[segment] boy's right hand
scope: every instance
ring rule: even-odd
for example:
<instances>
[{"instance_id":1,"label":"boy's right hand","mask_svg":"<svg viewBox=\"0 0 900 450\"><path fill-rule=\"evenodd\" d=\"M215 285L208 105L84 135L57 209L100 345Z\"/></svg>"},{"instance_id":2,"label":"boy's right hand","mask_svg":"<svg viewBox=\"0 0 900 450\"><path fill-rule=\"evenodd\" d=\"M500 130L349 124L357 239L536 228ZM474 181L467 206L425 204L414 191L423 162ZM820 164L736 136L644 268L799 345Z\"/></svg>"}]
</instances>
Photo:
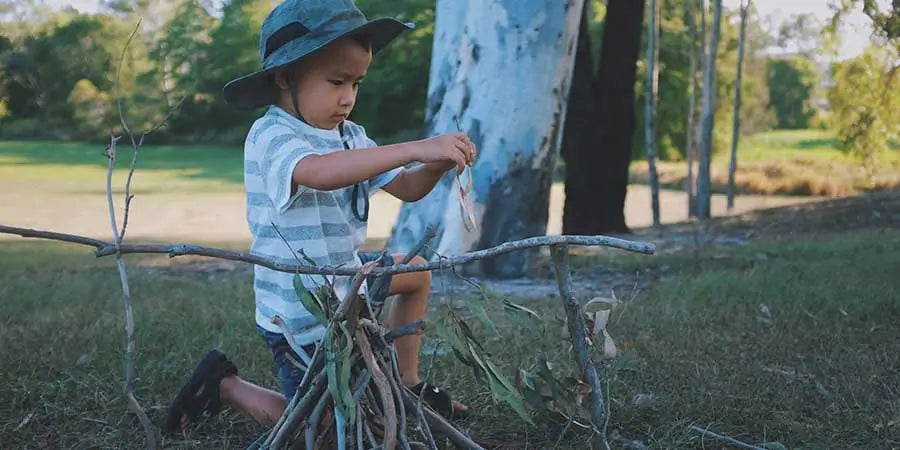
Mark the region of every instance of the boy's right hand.
<instances>
[{"instance_id":1,"label":"boy's right hand","mask_svg":"<svg viewBox=\"0 0 900 450\"><path fill-rule=\"evenodd\" d=\"M460 174L467 165L473 163L477 152L475 146L464 132L453 132L421 140L414 157L417 162L434 165L443 171L449 170L456 166Z\"/></svg>"}]
</instances>

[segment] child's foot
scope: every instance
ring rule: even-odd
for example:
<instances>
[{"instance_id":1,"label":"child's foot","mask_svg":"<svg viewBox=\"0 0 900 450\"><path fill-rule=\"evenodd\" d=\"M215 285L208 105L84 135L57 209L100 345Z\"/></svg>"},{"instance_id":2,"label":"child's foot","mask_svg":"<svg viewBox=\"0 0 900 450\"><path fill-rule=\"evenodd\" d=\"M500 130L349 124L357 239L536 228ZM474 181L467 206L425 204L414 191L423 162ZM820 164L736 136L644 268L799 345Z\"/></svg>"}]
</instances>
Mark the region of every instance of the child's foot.
<instances>
[{"instance_id":1,"label":"child's foot","mask_svg":"<svg viewBox=\"0 0 900 450\"><path fill-rule=\"evenodd\" d=\"M409 387L411 391L422 397L423 401L436 411L447 419L464 418L468 416L469 408L461 403L452 399L452 397L448 392L429 384L426 389L424 381L417 384Z\"/></svg>"},{"instance_id":2,"label":"child's foot","mask_svg":"<svg viewBox=\"0 0 900 450\"><path fill-rule=\"evenodd\" d=\"M169 409L164 426L164 433L170 434L180 430L183 431L190 422L195 420L204 413L214 416L220 411L222 406L219 386L222 379L228 376L237 375L237 368L219 349L211 349L197 365L188 381L184 384L179 393L173 401Z\"/></svg>"}]
</instances>

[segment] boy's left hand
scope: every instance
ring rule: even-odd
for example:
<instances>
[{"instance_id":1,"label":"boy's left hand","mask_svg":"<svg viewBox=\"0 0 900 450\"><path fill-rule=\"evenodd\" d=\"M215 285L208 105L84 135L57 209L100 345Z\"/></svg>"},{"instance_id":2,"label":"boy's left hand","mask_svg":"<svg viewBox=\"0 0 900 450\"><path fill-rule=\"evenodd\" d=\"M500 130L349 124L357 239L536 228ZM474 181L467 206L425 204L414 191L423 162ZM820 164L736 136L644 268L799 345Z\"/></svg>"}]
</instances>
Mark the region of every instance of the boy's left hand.
<instances>
[{"instance_id":1,"label":"boy's left hand","mask_svg":"<svg viewBox=\"0 0 900 450\"><path fill-rule=\"evenodd\" d=\"M477 149L473 142L466 139L468 146L468 151L464 153L466 158L465 162L465 166L461 166L453 161L436 161L425 163L425 166L442 173L457 167L457 175L461 174L465 168L467 166L471 167L474 163L477 156Z\"/></svg>"}]
</instances>

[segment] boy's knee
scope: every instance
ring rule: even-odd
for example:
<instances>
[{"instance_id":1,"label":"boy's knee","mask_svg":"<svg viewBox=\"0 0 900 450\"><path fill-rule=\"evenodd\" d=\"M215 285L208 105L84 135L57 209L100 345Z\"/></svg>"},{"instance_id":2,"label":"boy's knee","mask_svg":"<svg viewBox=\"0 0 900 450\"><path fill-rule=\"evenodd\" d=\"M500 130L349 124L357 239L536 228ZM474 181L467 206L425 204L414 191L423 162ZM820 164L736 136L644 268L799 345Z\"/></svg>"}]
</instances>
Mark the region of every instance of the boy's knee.
<instances>
[{"instance_id":1,"label":"boy's knee","mask_svg":"<svg viewBox=\"0 0 900 450\"><path fill-rule=\"evenodd\" d=\"M420 256L415 256L410 260L410 264L418 265L427 263L427 260ZM422 278L425 281L430 285L431 280L432 276L431 271L417 272Z\"/></svg>"}]
</instances>

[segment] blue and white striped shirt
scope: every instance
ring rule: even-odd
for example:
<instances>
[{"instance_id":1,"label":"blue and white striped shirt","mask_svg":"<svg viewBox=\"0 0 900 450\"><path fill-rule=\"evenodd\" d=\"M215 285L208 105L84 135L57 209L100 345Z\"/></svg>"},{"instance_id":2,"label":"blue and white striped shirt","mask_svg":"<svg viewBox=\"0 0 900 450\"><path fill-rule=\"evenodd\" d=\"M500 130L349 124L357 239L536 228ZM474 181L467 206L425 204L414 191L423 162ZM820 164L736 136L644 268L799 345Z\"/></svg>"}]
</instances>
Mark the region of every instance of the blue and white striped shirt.
<instances>
[{"instance_id":1,"label":"blue and white striped shirt","mask_svg":"<svg viewBox=\"0 0 900 450\"><path fill-rule=\"evenodd\" d=\"M246 195L246 217L252 236L251 253L284 263L296 263L300 249L319 266L337 266L355 268L361 265L357 252L366 240L366 224L355 217L350 206L353 186L329 191L322 191L302 186L292 195L291 190L293 168L307 156L325 154L344 150L339 131L318 129L292 116L277 106L272 106L252 126L245 141L244 156L244 175ZM293 287L293 274L280 272L255 265L254 274L254 288L257 325L275 333L282 330L271 321L277 315L285 321L299 345L305 345L321 339L324 329L303 306ZM367 148L377 146L365 133L364 127L344 120L344 134L350 148ZM370 196L393 179L400 172L399 168L376 176L364 182ZM324 284L322 276L300 275L304 286L311 290ZM342 298L350 282L350 277L339 277L334 281L338 297Z\"/></svg>"}]
</instances>

